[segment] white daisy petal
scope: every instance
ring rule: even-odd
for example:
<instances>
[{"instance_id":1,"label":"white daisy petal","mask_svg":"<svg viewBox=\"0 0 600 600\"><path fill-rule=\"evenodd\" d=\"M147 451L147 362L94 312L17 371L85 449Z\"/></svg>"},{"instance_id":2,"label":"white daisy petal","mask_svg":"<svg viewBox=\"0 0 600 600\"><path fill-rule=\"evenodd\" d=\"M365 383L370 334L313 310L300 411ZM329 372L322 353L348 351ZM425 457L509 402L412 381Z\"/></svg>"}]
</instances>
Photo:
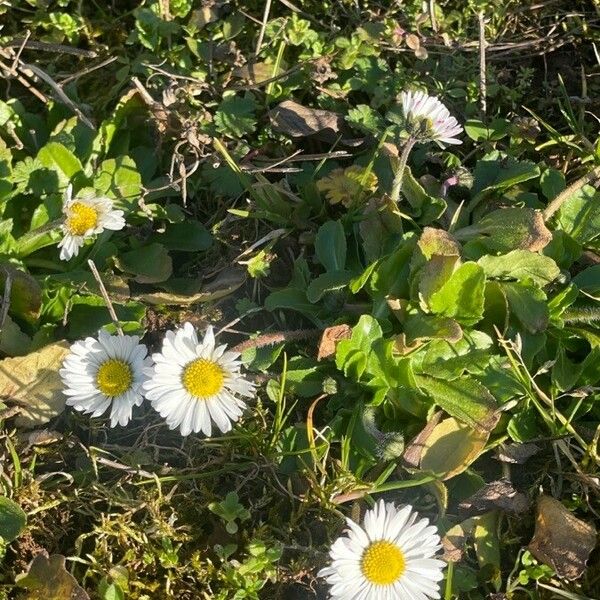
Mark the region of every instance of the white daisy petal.
<instances>
[{"instance_id":1,"label":"white daisy petal","mask_svg":"<svg viewBox=\"0 0 600 600\"><path fill-rule=\"evenodd\" d=\"M153 355L155 363L153 369L145 369L148 379L142 384L145 395L171 428L179 427L181 434L185 436L193 432L201 432L209 438L214 430L214 426L223 433L230 431L233 423L240 418L246 405L238 396L252 397L255 391L255 385L242 378L237 354L227 351L225 346L216 347L213 329L209 325L202 341L198 340L197 332L190 323L184 323L179 329L166 332L161 352Z\"/></svg>"},{"instance_id":2,"label":"white daisy petal","mask_svg":"<svg viewBox=\"0 0 600 600\"><path fill-rule=\"evenodd\" d=\"M454 117L450 115L449 111L437 97L429 96L422 92L405 91L401 93L400 101L409 132L420 142L433 141L443 148L445 144L454 145L463 143L457 137L463 130Z\"/></svg>"},{"instance_id":3,"label":"white daisy petal","mask_svg":"<svg viewBox=\"0 0 600 600\"><path fill-rule=\"evenodd\" d=\"M325 578L330 587L330 597L334 600L428 600L440 598L438 582L443 578L444 561L431 558L440 548L440 539L436 528L429 525L428 519L420 519L409 505L398 509L392 504L379 501L373 509L366 512L362 527L348 519L349 530L332 544L330 552L331 564L320 571L319 576Z\"/></svg>"},{"instance_id":4,"label":"white daisy petal","mask_svg":"<svg viewBox=\"0 0 600 600\"><path fill-rule=\"evenodd\" d=\"M141 386L145 379L144 368L150 367L151 361L147 356L147 348L140 343L138 336L112 336L102 329L98 335L98 339L90 338L74 343L71 347L71 352L65 359L59 373L64 385L63 393L67 397L66 404L80 411L96 417L102 415L110 406L111 428L118 424L125 426L131 418L133 406L140 405L143 401Z\"/></svg>"},{"instance_id":5,"label":"white daisy petal","mask_svg":"<svg viewBox=\"0 0 600 600\"><path fill-rule=\"evenodd\" d=\"M106 229L115 230L123 229L126 224L123 211L119 210L113 210L113 201L109 198L95 195L93 191L84 191L74 198L72 196L72 186L70 185L66 188L63 204L64 221L61 226L63 237L58 246L60 250L60 260L69 260L78 254L85 241Z\"/></svg>"}]
</instances>

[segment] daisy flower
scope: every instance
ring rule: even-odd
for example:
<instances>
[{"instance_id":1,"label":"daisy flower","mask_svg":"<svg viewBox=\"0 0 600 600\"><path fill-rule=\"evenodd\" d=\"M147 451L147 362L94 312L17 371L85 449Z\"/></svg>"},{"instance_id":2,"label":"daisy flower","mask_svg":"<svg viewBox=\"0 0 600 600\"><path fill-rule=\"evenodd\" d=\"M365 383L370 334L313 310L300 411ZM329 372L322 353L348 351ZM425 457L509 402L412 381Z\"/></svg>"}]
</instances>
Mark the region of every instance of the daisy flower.
<instances>
[{"instance_id":1,"label":"daisy flower","mask_svg":"<svg viewBox=\"0 0 600 600\"><path fill-rule=\"evenodd\" d=\"M321 570L318 576L323 576L331 586L330 592L331 598L343 600L426 600L430 598L440 599L438 582L443 578L442 570L445 566L445 562L432 558L441 547L436 527L430 525L427 519L419 519L410 505L399 509L392 504L379 501L373 509L366 512L363 528L351 520L347 521L349 528L346 535L337 539L331 548L330 555L332 562L330 566Z\"/></svg>"},{"instance_id":2,"label":"daisy flower","mask_svg":"<svg viewBox=\"0 0 600 600\"><path fill-rule=\"evenodd\" d=\"M58 246L61 250L60 255L60 260L68 260L77 255L85 240L107 229L114 230L121 230L125 225L122 210L113 210L113 204L110 198L103 196L96 196L93 190L84 190L78 197L72 198L72 188L70 184L66 189L63 207L64 221L61 227L64 235Z\"/></svg>"},{"instance_id":3,"label":"daisy flower","mask_svg":"<svg viewBox=\"0 0 600 600\"><path fill-rule=\"evenodd\" d=\"M139 336L113 336L101 329L97 338L90 337L74 343L59 372L65 387L63 393L68 397L66 404L84 413L91 413L92 417L99 417L110 407L111 428L118 424L125 426L131 418L133 406L139 406L143 403L142 384L145 378L144 368L151 366L151 360L147 355L147 347L139 342Z\"/></svg>"},{"instance_id":4,"label":"daisy flower","mask_svg":"<svg viewBox=\"0 0 600 600\"><path fill-rule=\"evenodd\" d=\"M434 141L442 148L446 144L461 144L462 140L455 138L464 130L440 100L421 91L409 91L401 93L402 108L409 132L419 142Z\"/></svg>"},{"instance_id":5,"label":"daisy flower","mask_svg":"<svg viewBox=\"0 0 600 600\"><path fill-rule=\"evenodd\" d=\"M153 355L155 366L147 371L148 379L144 385L145 395L166 422L170 429L180 428L182 436L201 431L208 437L212 435L213 422L222 433L230 432L233 423L240 418L247 404L236 396L254 396L254 384L245 380L240 374L239 353L227 351L225 345L216 346L212 326L208 327L201 343L193 326L187 322L176 330L167 332L163 341L162 352Z\"/></svg>"}]
</instances>

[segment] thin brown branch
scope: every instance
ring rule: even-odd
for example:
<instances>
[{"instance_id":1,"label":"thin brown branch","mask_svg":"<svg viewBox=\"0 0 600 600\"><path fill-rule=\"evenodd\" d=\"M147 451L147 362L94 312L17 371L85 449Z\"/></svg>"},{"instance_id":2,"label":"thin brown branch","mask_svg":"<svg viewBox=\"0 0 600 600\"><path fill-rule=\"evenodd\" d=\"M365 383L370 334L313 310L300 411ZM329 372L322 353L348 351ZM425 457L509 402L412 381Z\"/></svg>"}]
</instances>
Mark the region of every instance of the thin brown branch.
<instances>
[{"instance_id":1,"label":"thin brown branch","mask_svg":"<svg viewBox=\"0 0 600 600\"><path fill-rule=\"evenodd\" d=\"M544 220L547 221L557 212L565 201L572 196L584 186L590 183L596 179L600 178L600 165L597 165L594 169L576 181L564 190L549 203L543 213Z\"/></svg>"},{"instance_id":2,"label":"thin brown branch","mask_svg":"<svg viewBox=\"0 0 600 600\"><path fill-rule=\"evenodd\" d=\"M110 316L120 336L124 335L122 328L106 289L95 264L90 258L87 262L94 277L100 289L100 292L108 310Z\"/></svg>"}]
</instances>

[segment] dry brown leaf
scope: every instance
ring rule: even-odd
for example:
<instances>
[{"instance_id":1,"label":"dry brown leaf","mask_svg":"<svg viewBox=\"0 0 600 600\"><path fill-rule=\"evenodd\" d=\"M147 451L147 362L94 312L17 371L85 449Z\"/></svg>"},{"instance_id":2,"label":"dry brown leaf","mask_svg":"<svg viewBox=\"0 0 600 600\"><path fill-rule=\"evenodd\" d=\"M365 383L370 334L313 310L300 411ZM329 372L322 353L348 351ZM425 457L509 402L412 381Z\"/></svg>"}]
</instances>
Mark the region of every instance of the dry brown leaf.
<instances>
[{"instance_id":1,"label":"dry brown leaf","mask_svg":"<svg viewBox=\"0 0 600 600\"><path fill-rule=\"evenodd\" d=\"M587 561L596 544L596 530L594 526L576 517L557 500L549 496L540 496L537 505L537 515L534 535L529 545L529 549L538 560L553 568L559 576L569 580L574 580L582 576L585 570Z\"/></svg>"},{"instance_id":2,"label":"dry brown leaf","mask_svg":"<svg viewBox=\"0 0 600 600\"><path fill-rule=\"evenodd\" d=\"M438 424L442 417L442 412L439 411L433 414L424 428L415 438L413 438L406 448L402 457L405 466L411 468L418 469L425 443L433 430Z\"/></svg>"},{"instance_id":3,"label":"dry brown leaf","mask_svg":"<svg viewBox=\"0 0 600 600\"><path fill-rule=\"evenodd\" d=\"M442 558L448 562L457 562L461 560L463 556L465 546L469 538L473 533L476 523L475 519L471 518L455 525L448 530L442 540L442 547L444 551Z\"/></svg>"},{"instance_id":4,"label":"dry brown leaf","mask_svg":"<svg viewBox=\"0 0 600 600\"><path fill-rule=\"evenodd\" d=\"M540 448L535 443L514 443L512 444L502 444L496 451L496 457L498 461L515 464L525 464L527 460L539 452Z\"/></svg>"},{"instance_id":5,"label":"dry brown leaf","mask_svg":"<svg viewBox=\"0 0 600 600\"><path fill-rule=\"evenodd\" d=\"M525 512L528 508L529 504L527 497L523 494L514 489L511 483L506 480L500 480L488 483L474 494L459 504L458 508L470 515L485 513L492 510L499 509L506 512L517 513Z\"/></svg>"},{"instance_id":6,"label":"dry brown leaf","mask_svg":"<svg viewBox=\"0 0 600 600\"><path fill-rule=\"evenodd\" d=\"M405 42L407 46L407 47L413 50L417 50L421 46L419 37L415 34L411 33L405 36Z\"/></svg>"},{"instance_id":7,"label":"dry brown leaf","mask_svg":"<svg viewBox=\"0 0 600 600\"><path fill-rule=\"evenodd\" d=\"M4 398L17 404L20 408L20 415L16 420L17 427L32 428L45 423L63 411L66 397L62 393L63 385L58 372L66 355L68 354L70 346L67 342L63 341L46 346L25 356L9 358L0 361L0 398Z\"/></svg>"},{"instance_id":8,"label":"dry brown leaf","mask_svg":"<svg viewBox=\"0 0 600 600\"><path fill-rule=\"evenodd\" d=\"M321 360L335 355L337 343L341 340L351 338L352 330L350 326L346 324L339 325L326 328L323 332L319 345L317 360Z\"/></svg>"},{"instance_id":9,"label":"dry brown leaf","mask_svg":"<svg viewBox=\"0 0 600 600\"><path fill-rule=\"evenodd\" d=\"M233 72L233 76L246 80L253 85L270 79L282 73L283 72L281 68L277 68L272 64L264 62L257 62L255 63L249 63L237 68Z\"/></svg>"},{"instance_id":10,"label":"dry brown leaf","mask_svg":"<svg viewBox=\"0 0 600 600\"><path fill-rule=\"evenodd\" d=\"M17 576L16 581L17 587L24 588L29 591L28 600L90 600L89 596L65 567L66 560L64 556L57 554L49 556L45 551L36 555L30 565L28 572Z\"/></svg>"},{"instance_id":11,"label":"dry brown leaf","mask_svg":"<svg viewBox=\"0 0 600 600\"><path fill-rule=\"evenodd\" d=\"M305 137L329 130L337 134L344 127L344 119L340 114L330 111L306 107L293 101L284 101L270 111L270 118L275 129L292 137Z\"/></svg>"},{"instance_id":12,"label":"dry brown leaf","mask_svg":"<svg viewBox=\"0 0 600 600\"><path fill-rule=\"evenodd\" d=\"M428 58L428 53L425 47L421 46L415 50L414 53L415 57L421 60L424 60Z\"/></svg>"},{"instance_id":13,"label":"dry brown leaf","mask_svg":"<svg viewBox=\"0 0 600 600\"><path fill-rule=\"evenodd\" d=\"M365 138L356 139L348 136L352 135L342 115L331 111L306 107L298 103L289 100L281 103L269 112L273 128L280 132L295 138L313 136L327 142L338 142L347 146L360 146Z\"/></svg>"}]
</instances>

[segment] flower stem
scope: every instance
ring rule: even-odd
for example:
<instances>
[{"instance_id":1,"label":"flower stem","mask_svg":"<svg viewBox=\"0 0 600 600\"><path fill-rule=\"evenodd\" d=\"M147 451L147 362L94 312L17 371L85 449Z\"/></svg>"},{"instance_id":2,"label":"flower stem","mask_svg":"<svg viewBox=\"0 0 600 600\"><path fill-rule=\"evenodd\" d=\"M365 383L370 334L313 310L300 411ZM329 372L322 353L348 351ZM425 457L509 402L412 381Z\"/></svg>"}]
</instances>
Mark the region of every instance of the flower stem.
<instances>
[{"instance_id":1,"label":"flower stem","mask_svg":"<svg viewBox=\"0 0 600 600\"><path fill-rule=\"evenodd\" d=\"M405 169L409 155L417 140L413 137L409 137L404 146L401 154L399 163L394 177L391 194L392 201L396 203L399 201Z\"/></svg>"}]
</instances>

